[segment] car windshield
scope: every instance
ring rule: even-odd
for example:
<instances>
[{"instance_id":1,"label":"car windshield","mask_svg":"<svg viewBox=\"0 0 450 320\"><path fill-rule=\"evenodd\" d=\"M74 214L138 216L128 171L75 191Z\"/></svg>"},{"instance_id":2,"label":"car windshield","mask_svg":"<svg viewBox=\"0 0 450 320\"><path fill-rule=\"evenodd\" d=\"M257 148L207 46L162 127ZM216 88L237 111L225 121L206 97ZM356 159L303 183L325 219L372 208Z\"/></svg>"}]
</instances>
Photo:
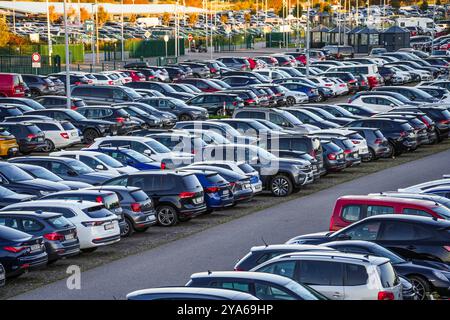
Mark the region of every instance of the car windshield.
<instances>
[{"instance_id":1,"label":"car windshield","mask_svg":"<svg viewBox=\"0 0 450 320\"><path fill-rule=\"evenodd\" d=\"M391 263L393 264L397 264L405 262L405 260L393 252L381 246L380 246L377 245L372 248L372 253L370 253L377 256L384 257L390 259Z\"/></svg>"},{"instance_id":2,"label":"car windshield","mask_svg":"<svg viewBox=\"0 0 450 320\"><path fill-rule=\"evenodd\" d=\"M109 156L108 155L100 154L101 155L97 155L94 157L100 160L100 161L104 163L108 166L114 168L120 168L124 166L120 163L120 162Z\"/></svg>"},{"instance_id":3,"label":"car windshield","mask_svg":"<svg viewBox=\"0 0 450 320\"><path fill-rule=\"evenodd\" d=\"M86 174L95 172L95 171L83 163L79 161L71 161L67 162L68 166L73 170L79 174Z\"/></svg>"},{"instance_id":4,"label":"car windshield","mask_svg":"<svg viewBox=\"0 0 450 320\"><path fill-rule=\"evenodd\" d=\"M159 142L155 140L152 139L150 140L145 141L145 144L151 148L151 149L157 153L170 153L171 151L171 150Z\"/></svg>"},{"instance_id":5,"label":"car windshield","mask_svg":"<svg viewBox=\"0 0 450 320\"><path fill-rule=\"evenodd\" d=\"M1 173L11 182L18 182L30 180L34 180L34 178L29 174L23 170L13 165L8 165L10 166L4 167L2 168Z\"/></svg>"},{"instance_id":6,"label":"car windshield","mask_svg":"<svg viewBox=\"0 0 450 320\"><path fill-rule=\"evenodd\" d=\"M2 198L14 195L15 193L12 191L8 189L1 186L0 187L0 198Z\"/></svg>"},{"instance_id":7,"label":"car windshield","mask_svg":"<svg viewBox=\"0 0 450 320\"><path fill-rule=\"evenodd\" d=\"M148 163L152 162L152 159L134 150L130 149L126 149L121 152L123 152L128 155L128 156L141 163Z\"/></svg>"},{"instance_id":8,"label":"car windshield","mask_svg":"<svg viewBox=\"0 0 450 320\"><path fill-rule=\"evenodd\" d=\"M58 182L64 180L52 172L44 168L36 166L35 168L29 170L30 173L37 178L48 180L54 182Z\"/></svg>"}]
</instances>

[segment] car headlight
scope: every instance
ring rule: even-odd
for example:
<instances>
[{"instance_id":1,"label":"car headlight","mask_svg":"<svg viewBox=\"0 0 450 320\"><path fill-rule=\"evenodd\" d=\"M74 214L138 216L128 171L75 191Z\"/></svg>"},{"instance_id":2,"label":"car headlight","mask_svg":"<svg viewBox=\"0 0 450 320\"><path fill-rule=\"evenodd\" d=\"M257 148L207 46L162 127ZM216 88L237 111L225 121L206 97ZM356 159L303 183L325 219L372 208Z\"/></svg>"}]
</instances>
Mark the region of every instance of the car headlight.
<instances>
[{"instance_id":1,"label":"car headlight","mask_svg":"<svg viewBox=\"0 0 450 320\"><path fill-rule=\"evenodd\" d=\"M443 281L447 281L446 282L450 281L450 279L445 276L442 272L438 271L433 271L433 274L438 278Z\"/></svg>"}]
</instances>

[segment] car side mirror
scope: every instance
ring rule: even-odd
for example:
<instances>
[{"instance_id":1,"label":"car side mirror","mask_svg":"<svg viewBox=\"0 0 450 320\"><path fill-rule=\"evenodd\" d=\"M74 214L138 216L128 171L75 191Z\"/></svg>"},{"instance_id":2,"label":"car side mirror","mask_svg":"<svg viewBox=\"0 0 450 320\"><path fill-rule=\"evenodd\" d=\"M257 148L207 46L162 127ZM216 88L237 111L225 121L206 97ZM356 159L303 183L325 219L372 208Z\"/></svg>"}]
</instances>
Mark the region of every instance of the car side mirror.
<instances>
[{"instance_id":1,"label":"car side mirror","mask_svg":"<svg viewBox=\"0 0 450 320\"><path fill-rule=\"evenodd\" d=\"M104 165L100 164L99 163L96 167L96 170L106 170L106 167Z\"/></svg>"},{"instance_id":2,"label":"car side mirror","mask_svg":"<svg viewBox=\"0 0 450 320\"><path fill-rule=\"evenodd\" d=\"M151 153L153 152L149 149L146 149L144 152L144 154L149 155L153 154Z\"/></svg>"},{"instance_id":3,"label":"car side mirror","mask_svg":"<svg viewBox=\"0 0 450 320\"><path fill-rule=\"evenodd\" d=\"M74 170L70 170L67 172L69 176L73 177L78 176L77 172L73 171Z\"/></svg>"}]
</instances>

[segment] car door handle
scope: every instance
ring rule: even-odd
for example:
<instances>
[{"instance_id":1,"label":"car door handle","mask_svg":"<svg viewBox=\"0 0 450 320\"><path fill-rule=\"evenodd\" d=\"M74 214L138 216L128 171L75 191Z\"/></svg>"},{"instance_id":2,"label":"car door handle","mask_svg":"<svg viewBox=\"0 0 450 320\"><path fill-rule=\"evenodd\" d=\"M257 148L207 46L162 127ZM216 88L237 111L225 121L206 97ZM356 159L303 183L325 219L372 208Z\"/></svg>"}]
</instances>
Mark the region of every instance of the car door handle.
<instances>
[{"instance_id":1,"label":"car door handle","mask_svg":"<svg viewBox=\"0 0 450 320\"><path fill-rule=\"evenodd\" d=\"M342 297L342 294L338 292L335 292L332 296L336 298L338 298Z\"/></svg>"}]
</instances>

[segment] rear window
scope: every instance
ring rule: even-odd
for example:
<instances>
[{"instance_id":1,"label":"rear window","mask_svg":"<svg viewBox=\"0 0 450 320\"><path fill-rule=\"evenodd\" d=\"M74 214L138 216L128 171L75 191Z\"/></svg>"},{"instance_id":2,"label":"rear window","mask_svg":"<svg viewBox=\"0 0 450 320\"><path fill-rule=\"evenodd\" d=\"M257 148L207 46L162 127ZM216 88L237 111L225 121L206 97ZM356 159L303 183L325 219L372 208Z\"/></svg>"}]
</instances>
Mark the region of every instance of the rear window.
<instances>
[{"instance_id":1,"label":"rear window","mask_svg":"<svg viewBox=\"0 0 450 320\"><path fill-rule=\"evenodd\" d=\"M413 127L407 123L404 123L400 125L401 129L407 131L413 130Z\"/></svg>"},{"instance_id":2,"label":"rear window","mask_svg":"<svg viewBox=\"0 0 450 320\"><path fill-rule=\"evenodd\" d=\"M246 163L241 163L243 164L239 164L238 167L245 173L253 173L255 171L253 167Z\"/></svg>"},{"instance_id":3,"label":"rear window","mask_svg":"<svg viewBox=\"0 0 450 320\"><path fill-rule=\"evenodd\" d=\"M106 207L106 208L111 209L115 209L120 207L119 199L117 195L115 194L111 194L111 195L104 197L104 199L103 201Z\"/></svg>"},{"instance_id":4,"label":"rear window","mask_svg":"<svg viewBox=\"0 0 450 320\"><path fill-rule=\"evenodd\" d=\"M337 145L331 142L327 142L322 144L324 145L323 146L330 152L338 152L340 151L340 147Z\"/></svg>"},{"instance_id":5,"label":"rear window","mask_svg":"<svg viewBox=\"0 0 450 320\"><path fill-rule=\"evenodd\" d=\"M35 125L29 125L25 127L27 132L33 134L40 134L42 131Z\"/></svg>"},{"instance_id":6,"label":"rear window","mask_svg":"<svg viewBox=\"0 0 450 320\"><path fill-rule=\"evenodd\" d=\"M376 130L375 129L374 134L377 138L384 138L384 136L380 130Z\"/></svg>"},{"instance_id":7,"label":"rear window","mask_svg":"<svg viewBox=\"0 0 450 320\"><path fill-rule=\"evenodd\" d=\"M62 122L61 124L64 130L74 130L76 129L75 126L74 126L69 122Z\"/></svg>"},{"instance_id":8,"label":"rear window","mask_svg":"<svg viewBox=\"0 0 450 320\"><path fill-rule=\"evenodd\" d=\"M190 190L194 190L197 191L201 190L201 186L197 178L192 174L193 175L189 175L185 176L182 178L184 187ZM200 188L197 188L198 187Z\"/></svg>"},{"instance_id":9,"label":"rear window","mask_svg":"<svg viewBox=\"0 0 450 320\"><path fill-rule=\"evenodd\" d=\"M218 174L212 174L214 175L209 175L206 177L209 182L216 184L221 184L225 183L225 179Z\"/></svg>"},{"instance_id":10,"label":"rear window","mask_svg":"<svg viewBox=\"0 0 450 320\"><path fill-rule=\"evenodd\" d=\"M102 205L100 206L95 206L88 208L84 209L83 212L91 218L101 218L110 217L114 215L110 212L110 211L105 208L106 207Z\"/></svg>"},{"instance_id":11,"label":"rear window","mask_svg":"<svg viewBox=\"0 0 450 320\"><path fill-rule=\"evenodd\" d=\"M399 279L392 266L391 263L387 262L383 264L378 266L377 268L379 272L380 276L380 278L383 288L387 288L395 286L399 284Z\"/></svg>"},{"instance_id":12,"label":"rear window","mask_svg":"<svg viewBox=\"0 0 450 320\"><path fill-rule=\"evenodd\" d=\"M87 106L87 104L82 100L76 100L71 103L76 107L79 108Z\"/></svg>"},{"instance_id":13,"label":"rear window","mask_svg":"<svg viewBox=\"0 0 450 320\"><path fill-rule=\"evenodd\" d=\"M73 224L63 216L59 216L55 217L46 219L49 224L55 228L59 229L60 228L67 228L73 226Z\"/></svg>"},{"instance_id":14,"label":"rear window","mask_svg":"<svg viewBox=\"0 0 450 320\"><path fill-rule=\"evenodd\" d=\"M142 190L138 190L130 193L132 198L137 202L141 202L149 200L149 198L147 194L143 191Z\"/></svg>"},{"instance_id":15,"label":"rear window","mask_svg":"<svg viewBox=\"0 0 450 320\"><path fill-rule=\"evenodd\" d=\"M345 139L343 140L342 141L343 145L347 148L353 148L353 144L349 139Z\"/></svg>"},{"instance_id":16,"label":"rear window","mask_svg":"<svg viewBox=\"0 0 450 320\"><path fill-rule=\"evenodd\" d=\"M27 234L17 230L10 228L4 227L0 227L1 235L1 239L7 240L14 241L20 240L25 238L29 238L32 237Z\"/></svg>"}]
</instances>

